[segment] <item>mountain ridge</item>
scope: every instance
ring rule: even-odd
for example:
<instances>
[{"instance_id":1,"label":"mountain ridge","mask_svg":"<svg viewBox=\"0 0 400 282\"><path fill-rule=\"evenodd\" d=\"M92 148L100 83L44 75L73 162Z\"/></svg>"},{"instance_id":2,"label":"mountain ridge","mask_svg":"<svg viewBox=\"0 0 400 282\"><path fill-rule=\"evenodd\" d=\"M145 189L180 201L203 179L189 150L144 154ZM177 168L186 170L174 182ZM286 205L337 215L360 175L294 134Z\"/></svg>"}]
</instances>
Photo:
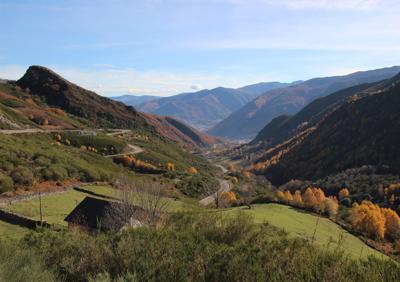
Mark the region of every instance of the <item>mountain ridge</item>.
<instances>
[{"instance_id":1,"label":"mountain ridge","mask_svg":"<svg viewBox=\"0 0 400 282\"><path fill-rule=\"evenodd\" d=\"M260 172L265 175L275 184L282 184L292 179L314 180L349 169L366 165L379 166L385 166L393 173L400 174L400 152L397 145L400 141L400 112L398 108L400 104L400 74L393 78L381 83L377 86L372 86L373 91L359 93L325 117L311 132L291 148L282 154L266 168L261 168Z\"/></svg>"},{"instance_id":2,"label":"mountain ridge","mask_svg":"<svg viewBox=\"0 0 400 282\"><path fill-rule=\"evenodd\" d=\"M173 116L199 129L206 129L215 124L254 98L261 94L266 89L274 89L278 87L283 87L288 85L287 83L274 82L270 83L262 83L254 85L250 85L237 89L232 88L218 87L211 89L206 89L195 92L189 92L146 102L138 106L138 109L145 112L160 115Z\"/></svg>"},{"instance_id":3,"label":"mountain ridge","mask_svg":"<svg viewBox=\"0 0 400 282\"><path fill-rule=\"evenodd\" d=\"M342 89L364 83L370 83L386 79L392 77L400 71L400 66L391 67L373 70L352 73L347 75L339 76L315 78L305 81L301 83L283 88L274 89L267 92L251 101L209 130L207 132L212 135L236 139L249 138L253 139L259 131L274 118L282 114L290 115L295 113L316 98L325 96Z\"/></svg>"}]
</instances>

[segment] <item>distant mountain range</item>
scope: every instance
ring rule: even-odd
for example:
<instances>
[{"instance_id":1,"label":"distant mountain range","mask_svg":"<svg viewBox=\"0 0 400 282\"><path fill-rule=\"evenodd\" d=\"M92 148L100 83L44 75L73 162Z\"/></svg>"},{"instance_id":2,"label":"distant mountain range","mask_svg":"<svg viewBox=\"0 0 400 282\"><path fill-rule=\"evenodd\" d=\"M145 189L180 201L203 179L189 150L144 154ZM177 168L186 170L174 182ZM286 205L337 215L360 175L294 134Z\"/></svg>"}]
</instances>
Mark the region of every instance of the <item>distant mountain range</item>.
<instances>
[{"instance_id":1,"label":"distant mountain range","mask_svg":"<svg viewBox=\"0 0 400 282\"><path fill-rule=\"evenodd\" d=\"M291 84L276 82L270 82L266 83L260 83L243 87L238 89L220 87L209 90L203 90L191 93L185 93L149 101L137 106L140 111L160 115L175 117L199 129L206 129L216 124L247 103L263 93L267 91L281 87L285 87Z\"/></svg>"},{"instance_id":2,"label":"distant mountain range","mask_svg":"<svg viewBox=\"0 0 400 282\"><path fill-rule=\"evenodd\" d=\"M147 95L124 95L120 96L110 97L112 99L116 101L118 101L130 106L137 106L144 103L149 101L154 100L161 98L162 97L157 96Z\"/></svg>"},{"instance_id":3,"label":"distant mountain range","mask_svg":"<svg viewBox=\"0 0 400 282\"><path fill-rule=\"evenodd\" d=\"M254 99L209 130L208 133L212 135L226 137L236 139L254 138L263 127L276 117L283 115L290 115L297 112L306 105L318 97L322 97L342 89L364 83L370 83L390 78L400 72L400 67L396 66L394 67L354 73L349 75L319 78L316 78L285 87L271 90ZM280 117L277 122L283 122L284 118Z\"/></svg>"},{"instance_id":4,"label":"distant mountain range","mask_svg":"<svg viewBox=\"0 0 400 282\"><path fill-rule=\"evenodd\" d=\"M367 165L382 167L394 174L400 174L400 150L398 145L400 141L400 74L392 78L378 83L360 85L340 91L321 99L316 100L297 114L291 118L279 117L269 124L258 136L256 140L263 140L277 138L281 143L274 146L261 147L264 155L256 161L256 172L263 174L275 184L279 185L287 182L292 179L315 180L352 168L356 168ZM298 132L289 132L296 128Z\"/></svg>"}]
</instances>

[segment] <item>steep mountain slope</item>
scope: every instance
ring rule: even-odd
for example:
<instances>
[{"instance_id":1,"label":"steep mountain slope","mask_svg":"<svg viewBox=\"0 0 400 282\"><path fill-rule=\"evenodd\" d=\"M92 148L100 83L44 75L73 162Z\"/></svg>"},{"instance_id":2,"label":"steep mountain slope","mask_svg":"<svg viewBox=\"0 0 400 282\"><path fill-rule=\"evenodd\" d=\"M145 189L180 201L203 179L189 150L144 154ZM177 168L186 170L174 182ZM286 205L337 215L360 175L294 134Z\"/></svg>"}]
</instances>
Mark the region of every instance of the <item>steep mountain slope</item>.
<instances>
[{"instance_id":1,"label":"steep mountain slope","mask_svg":"<svg viewBox=\"0 0 400 282\"><path fill-rule=\"evenodd\" d=\"M317 98L293 116L282 115L275 118L260 131L251 143L264 142L270 146L279 143L305 129L313 126L321 120L326 115L331 111L343 104L347 98L359 92L366 91L375 85L379 85L379 81L375 83L358 85L338 91L325 97Z\"/></svg>"},{"instance_id":2,"label":"steep mountain slope","mask_svg":"<svg viewBox=\"0 0 400 282\"><path fill-rule=\"evenodd\" d=\"M132 106L137 106L149 101L150 101L162 98L158 96L146 95L142 95L138 96L134 95L121 95L123 96L119 96L111 97L111 99L124 103L125 105Z\"/></svg>"},{"instance_id":3,"label":"steep mountain slope","mask_svg":"<svg viewBox=\"0 0 400 282\"><path fill-rule=\"evenodd\" d=\"M316 98L325 96L339 90L349 87L364 83L370 83L386 79L392 77L400 71L400 67L392 67L375 70L355 73L343 76L328 77L311 79L302 83L284 88L276 89L269 91L250 102L208 131L212 135L238 139L245 138L252 138L267 124L274 118L283 114L293 114L302 108L307 104Z\"/></svg>"},{"instance_id":4,"label":"steep mountain slope","mask_svg":"<svg viewBox=\"0 0 400 282\"><path fill-rule=\"evenodd\" d=\"M400 75L399 75L375 88L375 92L363 93L355 96L329 115L306 137L281 155L262 172L277 185L292 179L308 179L313 180L354 167L359 167L363 165L381 165L388 166L390 171L396 174L400 174L400 149L398 145L400 141Z\"/></svg>"},{"instance_id":5,"label":"steep mountain slope","mask_svg":"<svg viewBox=\"0 0 400 282\"><path fill-rule=\"evenodd\" d=\"M148 122L155 127L158 132L162 135L180 144L185 147L206 147L216 143L220 142L221 140L215 137L202 133L195 129L189 126L174 118L155 115L143 113L143 114Z\"/></svg>"},{"instance_id":6,"label":"steep mountain slope","mask_svg":"<svg viewBox=\"0 0 400 282\"><path fill-rule=\"evenodd\" d=\"M50 129L69 129L90 127L131 129L137 131L141 131L151 135L164 137L186 147L199 146L208 146L217 140L194 130L180 122L154 122L154 120L168 120L168 118L158 117L138 112L132 107L98 95L91 91L82 88L66 80L49 69L39 66L31 66L22 78L16 82L8 82L0 85L0 128L7 129L35 128Z\"/></svg>"},{"instance_id":7,"label":"steep mountain slope","mask_svg":"<svg viewBox=\"0 0 400 282\"><path fill-rule=\"evenodd\" d=\"M241 89L236 89L219 87L211 90L203 90L192 93L186 93L147 102L137 108L142 111L159 115L163 115L176 117L181 120L186 122L199 129L205 129L210 127L225 118L234 111L238 109L265 91L287 85L274 82L272 83L265 83L258 85L247 86Z\"/></svg>"},{"instance_id":8,"label":"steep mountain slope","mask_svg":"<svg viewBox=\"0 0 400 282\"><path fill-rule=\"evenodd\" d=\"M97 126L111 128L130 128L134 129L145 128L150 129L149 125L141 115L133 108L107 98L100 96L93 92L80 87L66 80L54 72L44 67L38 66L31 66L27 71L22 78L17 81L17 85L23 89L28 88L33 95L38 97L47 105L60 108L73 115L83 118L92 122Z\"/></svg>"}]
</instances>

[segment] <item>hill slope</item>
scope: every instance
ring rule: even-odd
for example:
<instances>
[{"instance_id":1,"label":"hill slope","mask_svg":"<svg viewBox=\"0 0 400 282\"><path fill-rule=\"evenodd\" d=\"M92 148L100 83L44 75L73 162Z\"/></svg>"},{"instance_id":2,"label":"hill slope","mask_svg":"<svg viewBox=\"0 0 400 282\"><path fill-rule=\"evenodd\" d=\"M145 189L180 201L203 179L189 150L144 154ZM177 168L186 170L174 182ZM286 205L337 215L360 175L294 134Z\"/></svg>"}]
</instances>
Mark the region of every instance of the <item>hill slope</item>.
<instances>
[{"instance_id":1,"label":"hill slope","mask_svg":"<svg viewBox=\"0 0 400 282\"><path fill-rule=\"evenodd\" d=\"M108 128L129 128L136 129L149 127L144 118L133 108L107 98L100 96L93 92L80 87L66 80L54 72L44 67L38 66L31 66L27 71L22 78L17 81L17 85L23 89L28 88L33 95L38 97L47 105L60 108L71 114L93 122L96 126Z\"/></svg>"},{"instance_id":2,"label":"hill slope","mask_svg":"<svg viewBox=\"0 0 400 282\"><path fill-rule=\"evenodd\" d=\"M400 150L398 145L400 141L400 74L392 79L380 85L380 88L375 87L375 91L356 96L331 113L306 137L280 156L278 160L264 171L265 175L275 183L279 184L295 178L313 180L354 167L359 167L363 165L387 165L392 173L400 174Z\"/></svg>"},{"instance_id":3,"label":"hill slope","mask_svg":"<svg viewBox=\"0 0 400 282\"><path fill-rule=\"evenodd\" d=\"M220 139L208 135L200 132L197 130L176 119L171 117L167 117L143 113L144 116L149 123L154 126L161 135L166 137L185 147L206 147L216 143L220 142Z\"/></svg>"},{"instance_id":4,"label":"hill slope","mask_svg":"<svg viewBox=\"0 0 400 282\"><path fill-rule=\"evenodd\" d=\"M313 126L321 120L326 115L331 111L343 104L347 98L357 93L368 89L375 85L379 85L379 82L375 83L358 85L338 91L325 97L317 98L293 116L282 115L275 118L260 131L252 142L253 144L261 141L266 143L269 145L274 145L283 141L288 138L305 129Z\"/></svg>"},{"instance_id":5,"label":"hill slope","mask_svg":"<svg viewBox=\"0 0 400 282\"><path fill-rule=\"evenodd\" d=\"M159 115L173 116L188 123L197 128L202 129L208 128L225 118L234 111L238 109L259 95L268 90L288 85L276 82L271 83L266 83L244 87L240 89L225 88L221 87L209 90L203 90L192 93L186 93L147 102L137 107L142 111Z\"/></svg>"},{"instance_id":6,"label":"hill slope","mask_svg":"<svg viewBox=\"0 0 400 282\"><path fill-rule=\"evenodd\" d=\"M246 138L252 138L267 124L274 118L283 114L294 114L310 102L316 98L325 96L339 90L349 87L364 83L370 83L390 78L395 75L400 71L400 67L392 67L375 70L355 73L343 76L316 78L294 85L288 87L271 90L253 100L235 112L207 132L213 135L237 139Z\"/></svg>"},{"instance_id":7,"label":"hill slope","mask_svg":"<svg viewBox=\"0 0 400 282\"><path fill-rule=\"evenodd\" d=\"M100 96L93 92L82 88L66 80L54 72L44 67L38 66L31 66L22 78L16 82L7 82L0 85L0 128L7 129L16 129L38 127L45 129L71 129L88 127L130 129L137 131L142 131L153 136L163 136L181 145L190 147L195 146L208 146L217 140L193 130L182 122L154 122L154 120L163 118L140 113L132 107L116 101ZM42 123L46 119L46 124Z\"/></svg>"}]
</instances>

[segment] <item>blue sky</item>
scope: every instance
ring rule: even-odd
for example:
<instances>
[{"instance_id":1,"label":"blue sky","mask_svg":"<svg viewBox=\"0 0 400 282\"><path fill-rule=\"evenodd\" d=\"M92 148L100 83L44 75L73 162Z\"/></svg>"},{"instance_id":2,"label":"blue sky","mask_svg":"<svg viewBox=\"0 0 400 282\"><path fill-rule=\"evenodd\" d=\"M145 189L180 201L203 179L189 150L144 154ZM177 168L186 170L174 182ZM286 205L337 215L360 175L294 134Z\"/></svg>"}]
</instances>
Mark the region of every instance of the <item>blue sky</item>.
<instances>
[{"instance_id":1,"label":"blue sky","mask_svg":"<svg viewBox=\"0 0 400 282\"><path fill-rule=\"evenodd\" d=\"M355 71L395 65L400 65L400 1L396 0L162 0L125 1L121 0L105 1L95 0L89 1L67 0L63 1L45 0L0 0L2 30L0 34L0 78L16 79L20 77L29 65L36 64L50 67L68 79L103 95L134 94L149 94L166 96L182 92L219 86L236 87L263 81L290 81L321 76L345 74Z\"/></svg>"}]
</instances>

